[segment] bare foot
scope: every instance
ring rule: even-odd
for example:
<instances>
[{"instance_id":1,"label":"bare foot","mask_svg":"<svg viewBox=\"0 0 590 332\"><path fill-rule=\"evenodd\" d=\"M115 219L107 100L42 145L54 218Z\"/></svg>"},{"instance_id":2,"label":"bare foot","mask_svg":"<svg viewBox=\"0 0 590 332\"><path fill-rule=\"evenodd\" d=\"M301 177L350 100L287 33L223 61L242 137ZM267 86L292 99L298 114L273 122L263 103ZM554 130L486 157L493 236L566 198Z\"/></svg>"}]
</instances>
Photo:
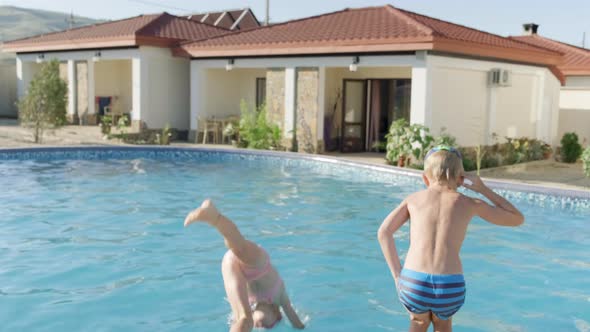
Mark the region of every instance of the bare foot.
<instances>
[{"instance_id":1,"label":"bare foot","mask_svg":"<svg viewBox=\"0 0 590 332\"><path fill-rule=\"evenodd\" d=\"M184 224L184 228L191 224L195 222L201 221L209 223L213 223L216 221L220 214L214 205L211 200L207 199L202 203L200 207L196 209L189 213L185 219Z\"/></svg>"}]
</instances>

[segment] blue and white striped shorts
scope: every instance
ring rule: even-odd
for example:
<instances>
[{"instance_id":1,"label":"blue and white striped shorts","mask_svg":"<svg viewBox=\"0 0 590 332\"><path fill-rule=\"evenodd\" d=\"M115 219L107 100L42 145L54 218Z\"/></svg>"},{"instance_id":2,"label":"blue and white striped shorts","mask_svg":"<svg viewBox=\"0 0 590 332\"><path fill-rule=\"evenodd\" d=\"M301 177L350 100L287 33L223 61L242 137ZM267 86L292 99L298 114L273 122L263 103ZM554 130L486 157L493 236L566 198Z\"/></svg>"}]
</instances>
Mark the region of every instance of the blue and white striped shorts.
<instances>
[{"instance_id":1,"label":"blue and white striped shorts","mask_svg":"<svg viewBox=\"0 0 590 332\"><path fill-rule=\"evenodd\" d=\"M405 307L412 313L420 314L425 313L430 311L442 320L447 320L459 310L464 303L466 291L464 278L462 274L446 275L436 275L423 273L410 270L404 268L401 273L398 284L399 288L398 291L400 300Z\"/></svg>"}]
</instances>

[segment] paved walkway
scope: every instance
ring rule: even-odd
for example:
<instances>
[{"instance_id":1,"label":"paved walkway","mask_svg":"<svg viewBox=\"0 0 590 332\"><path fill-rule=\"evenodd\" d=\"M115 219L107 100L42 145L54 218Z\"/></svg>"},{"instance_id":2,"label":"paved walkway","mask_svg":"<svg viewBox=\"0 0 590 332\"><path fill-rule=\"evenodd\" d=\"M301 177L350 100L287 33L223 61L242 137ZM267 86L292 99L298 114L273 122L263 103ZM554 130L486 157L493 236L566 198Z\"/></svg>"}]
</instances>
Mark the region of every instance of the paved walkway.
<instances>
[{"instance_id":1,"label":"paved walkway","mask_svg":"<svg viewBox=\"0 0 590 332\"><path fill-rule=\"evenodd\" d=\"M581 189L590 190L590 179L584 176L581 163L573 164L560 163L550 160L546 160L482 170L480 175L484 178L496 179L570 189ZM107 140L102 137L98 126L66 126L57 130L46 132L43 146L90 145L126 145L116 140ZM34 143L30 130L22 128L17 124L16 120L8 119L0 119L0 147L28 147L41 146ZM383 153L353 153L349 154L335 153L328 153L329 156L348 160L381 165L386 165ZM179 142L172 145L192 147L201 145ZM227 145L208 145L208 147L215 147L233 149Z\"/></svg>"}]
</instances>

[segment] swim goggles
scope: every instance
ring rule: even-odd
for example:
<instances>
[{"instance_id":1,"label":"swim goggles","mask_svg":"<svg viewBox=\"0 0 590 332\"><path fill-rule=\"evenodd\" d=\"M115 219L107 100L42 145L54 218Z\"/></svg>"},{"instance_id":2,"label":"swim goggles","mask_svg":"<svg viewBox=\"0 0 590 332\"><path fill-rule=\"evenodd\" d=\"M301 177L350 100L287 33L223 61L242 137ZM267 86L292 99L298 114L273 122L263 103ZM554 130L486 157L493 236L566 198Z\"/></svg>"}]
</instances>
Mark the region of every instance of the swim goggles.
<instances>
[{"instance_id":1,"label":"swim goggles","mask_svg":"<svg viewBox=\"0 0 590 332\"><path fill-rule=\"evenodd\" d=\"M426 159L434 153L440 151L448 151L455 154L460 159L462 159L462 155L460 151L457 149L453 147L445 145L440 145L431 149L426 155L424 159L426 162Z\"/></svg>"}]
</instances>

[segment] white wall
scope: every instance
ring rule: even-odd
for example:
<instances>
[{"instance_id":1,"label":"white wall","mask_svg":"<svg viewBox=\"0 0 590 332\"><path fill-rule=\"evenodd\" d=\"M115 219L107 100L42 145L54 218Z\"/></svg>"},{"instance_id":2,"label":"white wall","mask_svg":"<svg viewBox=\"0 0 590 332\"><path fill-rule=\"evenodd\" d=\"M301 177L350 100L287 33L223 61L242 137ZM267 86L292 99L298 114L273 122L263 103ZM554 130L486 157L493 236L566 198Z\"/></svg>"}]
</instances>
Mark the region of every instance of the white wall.
<instances>
[{"instance_id":1,"label":"white wall","mask_svg":"<svg viewBox=\"0 0 590 332\"><path fill-rule=\"evenodd\" d=\"M17 117L18 112L15 104L17 100L17 87L16 64L16 60L14 55L5 55L0 53L0 116L7 117Z\"/></svg>"},{"instance_id":2,"label":"white wall","mask_svg":"<svg viewBox=\"0 0 590 332\"><path fill-rule=\"evenodd\" d=\"M487 101L486 72L481 71L439 67L434 67L431 73L432 85L431 100L432 110L431 131L438 135L444 126L450 134L458 138L458 144L471 146L484 143L484 137L488 123L487 114Z\"/></svg>"},{"instance_id":3,"label":"white wall","mask_svg":"<svg viewBox=\"0 0 590 332\"><path fill-rule=\"evenodd\" d=\"M457 137L458 144L468 146L491 143L491 134L495 133L500 136L519 137L524 136L542 139L551 143L555 142L557 131L553 121L558 113L559 89L559 82L546 68L497 62L428 55L428 66L432 85L431 100L432 118L431 131L436 134L445 126L451 134ZM489 87L487 82L488 72L494 68L508 69L512 75L512 84L508 87Z\"/></svg>"},{"instance_id":4,"label":"white wall","mask_svg":"<svg viewBox=\"0 0 590 332\"><path fill-rule=\"evenodd\" d=\"M590 89L590 76L568 76L570 77L566 77L566 82L565 86L568 87L572 87L585 88Z\"/></svg>"},{"instance_id":5,"label":"white wall","mask_svg":"<svg viewBox=\"0 0 590 332\"><path fill-rule=\"evenodd\" d=\"M565 132L574 132L578 134L580 141L590 143L590 76L571 76L566 78L566 86L561 88L560 97L560 108L559 119L558 138L562 137Z\"/></svg>"},{"instance_id":6,"label":"white wall","mask_svg":"<svg viewBox=\"0 0 590 332\"><path fill-rule=\"evenodd\" d=\"M173 57L169 49L163 49L151 47L141 47L138 58L139 69L134 63L132 71L139 70L141 83L133 81L133 85L141 84L140 100L141 114L141 120L145 122L148 128L155 129L164 128L168 123L173 129L188 130L190 122L190 61L183 58Z\"/></svg>"},{"instance_id":7,"label":"white wall","mask_svg":"<svg viewBox=\"0 0 590 332\"><path fill-rule=\"evenodd\" d=\"M562 87L560 94L560 109L569 109L590 110L590 86L586 89L582 88L576 88Z\"/></svg>"},{"instance_id":8,"label":"white wall","mask_svg":"<svg viewBox=\"0 0 590 332\"><path fill-rule=\"evenodd\" d=\"M236 69L229 71L222 69L209 69L205 70L205 83L204 92L206 96L204 106L199 115L202 118L207 118L213 116L220 118L240 114L240 106L241 100L245 100L249 107L254 107L256 99L256 78L266 78L266 69L251 69Z\"/></svg>"}]
</instances>

